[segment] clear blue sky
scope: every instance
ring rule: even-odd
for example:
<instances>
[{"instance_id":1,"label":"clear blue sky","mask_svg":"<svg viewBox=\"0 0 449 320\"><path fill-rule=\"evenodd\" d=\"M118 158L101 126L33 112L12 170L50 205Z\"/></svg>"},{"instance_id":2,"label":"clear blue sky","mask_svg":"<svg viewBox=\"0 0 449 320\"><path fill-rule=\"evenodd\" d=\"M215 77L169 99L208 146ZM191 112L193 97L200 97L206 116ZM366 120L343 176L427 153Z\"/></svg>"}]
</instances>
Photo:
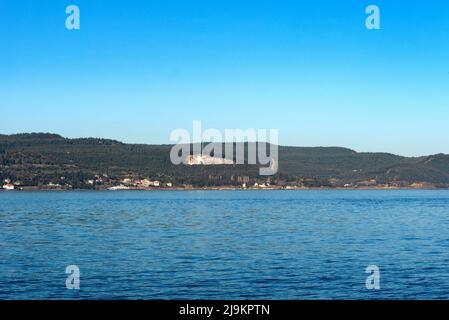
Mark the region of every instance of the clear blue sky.
<instances>
[{"instance_id":1,"label":"clear blue sky","mask_svg":"<svg viewBox=\"0 0 449 320\"><path fill-rule=\"evenodd\" d=\"M445 1L366 1L362 0L320 1L181 0L109 1L87 0L0 0L0 133L33 132L55 132L67 137L103 137L138 143L168 143L170 131L177 128L191 129L193 120L201 120L205 128L278 128L281 145L318 146L345 146L360 151L384 151L406 155L422 155L449 151L449 3ZM381 30L375 31L365 29L365 7L374 3L381 8ZM65 7L71 4L79 5L81 12L81 30L69 31L65 28Z\"/></svg>"}]
</instances>

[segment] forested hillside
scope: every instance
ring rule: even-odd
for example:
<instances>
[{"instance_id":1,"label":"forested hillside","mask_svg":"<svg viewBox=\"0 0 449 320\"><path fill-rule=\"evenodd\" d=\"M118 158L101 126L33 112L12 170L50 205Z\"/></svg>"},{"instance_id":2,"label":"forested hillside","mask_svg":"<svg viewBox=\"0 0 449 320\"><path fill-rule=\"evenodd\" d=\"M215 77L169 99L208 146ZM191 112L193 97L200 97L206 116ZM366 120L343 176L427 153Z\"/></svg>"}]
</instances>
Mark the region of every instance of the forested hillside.
<instances>
[{"instance_id":1,"label":"forested hillside","mask_svg":"<svg viewBox=\"0 0 449 320\"><path fill-rule=\"evenodd\" d=\"M21 185L34 186L53 184L65 184L75 188L93 188L100 185L111 186L126 178L141 179L154 179L179 185L207 186L214 185L239 185L243 183L268 182L274 185L295 185L315 187L370 186L383 184L408 185L415 183L425 183L440 187L447 187L449 183L449 155L440 154L415 158L410 158L384 153L358 153L350 149L334 147L279 147L279 169L277 174L271 177L259 176L259 165L220 165L200 166L172 165L169 155L172 145L156 145L126 144L113 140L92 138L68 139L55 134L32 134L0 135L0 178L18 181ZM96 183L87 183L92 180Z\"/></svg>"}]
</instances>

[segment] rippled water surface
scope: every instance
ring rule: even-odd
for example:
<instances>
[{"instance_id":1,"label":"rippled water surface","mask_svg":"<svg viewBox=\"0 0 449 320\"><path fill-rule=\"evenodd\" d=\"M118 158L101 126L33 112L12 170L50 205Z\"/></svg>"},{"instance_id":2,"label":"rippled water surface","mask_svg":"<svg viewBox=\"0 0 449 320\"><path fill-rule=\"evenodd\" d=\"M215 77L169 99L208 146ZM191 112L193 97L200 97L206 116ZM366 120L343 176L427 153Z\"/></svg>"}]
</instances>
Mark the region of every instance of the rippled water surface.
<instances>
[{"instance_id":1,"label":"rippled water surface","mask_svg":"<svg viewBox=\"0 0 449 320\"><path fill-rule=\"evenodd\" d=\"M426 299L449 298L449 191L361 191L171 191L89 192L0 192L0 299L181 299L352 299L417 298ZM66 265L78 265L81 271L80 291L66 289ZM381 273L380 290L367 290L365 268L371 264L378 265Z\"/></svg>"}]
</instances>

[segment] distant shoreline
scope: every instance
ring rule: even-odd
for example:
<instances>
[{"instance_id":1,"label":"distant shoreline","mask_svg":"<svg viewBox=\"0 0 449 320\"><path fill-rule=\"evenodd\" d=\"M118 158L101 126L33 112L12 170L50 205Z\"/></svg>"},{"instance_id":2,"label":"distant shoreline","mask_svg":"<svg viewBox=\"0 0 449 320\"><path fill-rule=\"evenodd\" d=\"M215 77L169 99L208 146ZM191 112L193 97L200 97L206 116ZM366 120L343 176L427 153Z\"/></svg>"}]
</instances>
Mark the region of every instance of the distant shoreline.
<instances>
[{"instance_id":1,"label":"distant shoreline","mask_svg":"<svg viewBox=\"0 0 449 320\"><path fill-rule=\"evenodd\" d=\"M164 188L142 189L122 189L118 190L98 189L49 189L41 188L20 190L22 189L8 190L0 189L0 193L34 192L73 192L77 191L90 192L107 192L146 191L150 192L159 191L227 191L320 191L318 190L329 191L333 190L337 191L348 190L346 191L364 190L368 191L379 190L449 190L449 188L423 187L424 188L404 187L361 187L357 188L353 187L315 187L293 188L256 188L222 187L207 187L205 188Z\"/></svg>"}]
</instances>

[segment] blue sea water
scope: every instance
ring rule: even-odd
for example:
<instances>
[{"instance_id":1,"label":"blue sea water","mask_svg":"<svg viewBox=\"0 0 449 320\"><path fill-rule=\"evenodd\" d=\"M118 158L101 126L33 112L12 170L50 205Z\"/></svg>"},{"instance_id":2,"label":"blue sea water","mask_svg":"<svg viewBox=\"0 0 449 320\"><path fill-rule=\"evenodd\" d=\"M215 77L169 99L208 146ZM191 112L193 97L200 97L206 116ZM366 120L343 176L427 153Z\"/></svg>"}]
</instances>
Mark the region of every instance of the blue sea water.
<instances>
[{"instance_id":1,"label":"blue sea water","mask_svg":"<svg viewBox=\"0 0 449 320\"><path fill-rule=\"evenodd\" d=\"M449 299L449 191L445 190L319 190L313 191L162 191L76 192L0 192L0 299L335 299ZM69 264L80 267L80 290L67 290L65 269ZM367 266L373 264L380 268L380 290L368 290L365 285Z\"/></svg>"}]
</instances>

